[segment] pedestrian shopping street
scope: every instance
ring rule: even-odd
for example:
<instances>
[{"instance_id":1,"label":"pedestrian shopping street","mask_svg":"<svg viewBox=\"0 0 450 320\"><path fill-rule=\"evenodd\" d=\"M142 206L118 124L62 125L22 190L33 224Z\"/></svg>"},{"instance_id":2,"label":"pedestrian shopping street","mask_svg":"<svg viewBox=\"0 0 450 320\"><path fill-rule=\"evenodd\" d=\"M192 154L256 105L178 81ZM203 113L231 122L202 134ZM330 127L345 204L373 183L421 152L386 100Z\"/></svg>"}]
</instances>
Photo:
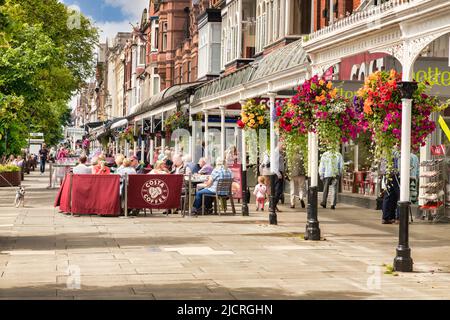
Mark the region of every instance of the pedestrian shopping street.
<instances>
[{"instance_id":1,"label":"pedestrian shopping street","mask_svg":"<svg viewBox=\"0 0 450 320\"><path fill-rule=\"evenodd\" d=\"M450 299L450 241L448 237L450 225L415 222L410 226L410 243L414 265L413 273L384 274L392 264L398 239L398 225L384 225L380 224L381 212L338 204L337 210L319 209L319 218L323 241L303 241L306 218L306 209L291 209L286 205L279 205L282 212L278 214L278 225L268 225L268 212L255 212L254 201L251 202L249 218L240 216L240 206L236 216L200 216L196 218L183 218L179 215L165 216L159 213L127 219L114 217L84 216L78 217L58 213L53 204L57 190L47 190L48 178L33 171L23 183L27 191L25 207L17 209L12 206L15 191L11 188L0 188L0 298L6 299L256 299Z\"/></svg>"}]
</instances>

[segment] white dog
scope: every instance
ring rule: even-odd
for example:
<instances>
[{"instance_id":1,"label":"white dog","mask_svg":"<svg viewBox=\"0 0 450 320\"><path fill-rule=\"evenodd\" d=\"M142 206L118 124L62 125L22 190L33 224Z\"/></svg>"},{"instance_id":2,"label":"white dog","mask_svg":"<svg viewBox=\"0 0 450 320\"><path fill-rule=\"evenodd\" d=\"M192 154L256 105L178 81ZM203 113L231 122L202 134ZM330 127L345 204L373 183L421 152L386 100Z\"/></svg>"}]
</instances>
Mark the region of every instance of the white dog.
<instances>
[{"instance_id":1,"label":"white dog","mask_svg":"<svg viewBox=\"0 0 450 320\"><path fill-rule=\"evenodd\" d=\"M23 208L24 207L25 197L25 191L24 187L20 186L17 190L16 192L15 203L16 208L18 208L21 204Z\"/></svg>"}]
</instances>

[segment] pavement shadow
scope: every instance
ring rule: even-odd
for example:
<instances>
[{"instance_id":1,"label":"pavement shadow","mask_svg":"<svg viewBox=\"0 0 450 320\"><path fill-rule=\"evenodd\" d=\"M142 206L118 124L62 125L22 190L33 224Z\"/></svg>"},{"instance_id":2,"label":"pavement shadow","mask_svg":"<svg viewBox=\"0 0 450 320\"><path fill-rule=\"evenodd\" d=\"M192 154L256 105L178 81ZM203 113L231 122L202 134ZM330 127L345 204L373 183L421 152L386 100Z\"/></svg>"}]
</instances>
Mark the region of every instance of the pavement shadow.
<instances>
[{"instance_id":1,"label":"pavement shadow","mask_svg":"<svg viewBox=\"0 0 450 320\"><path fill-rule=\"evenodd\" d=\"M147 247L163 245L169 246L174 245L205 244L210 242L209 238L200 236L192 237L156 236L151 236L145 235L133 237L112 237L105 233L71 233L69 234L33 236L22 236L18 235L10 236L5 236L0 234L0 250L3 247L13 248L7 250L34 250L39 251L73 249L102 248L119 248L123 246L140 246Z\"/></svg>"},{"instance_id":2,"label":"pavement shadow","mask_svg":"<svg viewBox=\"0 0 450 320\"><path fill-rule=\"evenodd\" d=\"M201 299L216 300L306 300L317 299L321 300L336 299L367 299L375 294L367 292L335 291L322 290L299 292L294 292L286 289L266 287L249 287L229 288L225 286L200 281L139 284L104 285L100 286L87 285L83 285L81 277L80 289L70 289L67 284L57 284L35 285L27 287L21 287L1 288L0 293L0 299L38 299L42 300L65 299L87 299L91 300L104 299L118 300L127 299L164 300L197 300Z\"/></svg>"}]
</instances>

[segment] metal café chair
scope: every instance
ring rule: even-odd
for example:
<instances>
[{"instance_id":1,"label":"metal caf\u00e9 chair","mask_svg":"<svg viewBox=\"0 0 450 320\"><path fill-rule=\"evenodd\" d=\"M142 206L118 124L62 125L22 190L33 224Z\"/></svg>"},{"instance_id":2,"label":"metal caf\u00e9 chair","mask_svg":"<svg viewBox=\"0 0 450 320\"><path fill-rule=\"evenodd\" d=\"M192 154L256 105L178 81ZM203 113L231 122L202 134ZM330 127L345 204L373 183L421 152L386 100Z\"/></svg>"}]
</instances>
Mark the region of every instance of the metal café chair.
<instances>
[{"instance_id":1,"label":"metal caf\u00e9 chair","mask_svg":"<svg viewBox=\"0 0 450 320\"><path fill-rule=\"evenodd\" d=\"M219 179L218 182L216 192L215 194L202 194L202 215L204 215L205 207L205 197L209 197L213 198L214 204L214 214L220 214L220 209L218 212L217 207L220 202L219 200L224 200L224 214L228 213L227 212L227 200L230 200L233 214L236 214L233 197L232 191L232 187L233 179Z\"/></svg>"}]
</instances>

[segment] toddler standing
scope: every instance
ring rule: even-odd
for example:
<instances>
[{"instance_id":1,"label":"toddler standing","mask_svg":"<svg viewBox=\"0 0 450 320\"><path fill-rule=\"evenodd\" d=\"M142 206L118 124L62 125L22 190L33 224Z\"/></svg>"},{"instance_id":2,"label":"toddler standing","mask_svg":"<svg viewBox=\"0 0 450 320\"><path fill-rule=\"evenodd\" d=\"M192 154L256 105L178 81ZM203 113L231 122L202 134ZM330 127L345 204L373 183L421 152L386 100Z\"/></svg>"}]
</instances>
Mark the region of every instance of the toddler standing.
<instances>
[{"instance_id":1,"label":"toddler standing","mask_svg":"<svg viewBox=\"0 0 450 320\"><path fill-rule=\"evenodd\" d=\"M264 212L264 201L265 203L267 189L264 176L259 176L258 179L258 183L255 187L254 192L255 197L256 195L256 211L258 211L260 207L262 212L263 210Z\"/></svg>"}]
</instances>

